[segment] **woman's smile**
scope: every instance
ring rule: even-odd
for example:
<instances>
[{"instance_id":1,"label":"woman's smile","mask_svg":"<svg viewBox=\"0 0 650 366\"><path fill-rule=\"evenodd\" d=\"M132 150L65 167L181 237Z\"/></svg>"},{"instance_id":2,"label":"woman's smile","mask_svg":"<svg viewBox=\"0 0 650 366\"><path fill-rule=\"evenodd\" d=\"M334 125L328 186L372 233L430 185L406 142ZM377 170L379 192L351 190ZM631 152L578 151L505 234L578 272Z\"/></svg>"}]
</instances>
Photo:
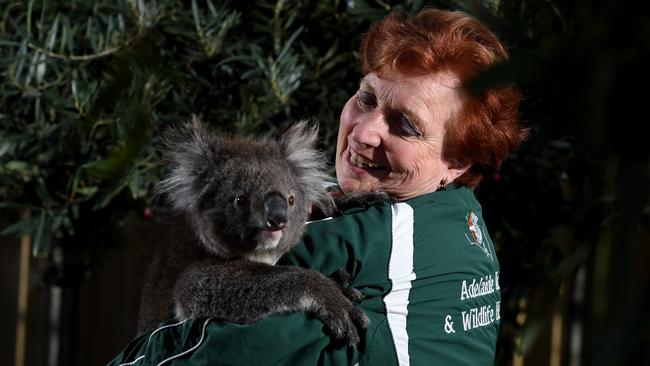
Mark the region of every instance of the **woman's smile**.
<instances>
[{"instance_id":1,"label":"woman's smile","mask_svg":"<svg viewBox=\"0 0 650 366\"><path fill-rule=\"evenodd\" d=\"M349 162L356 167L364 169L385 169L385 167L356 153L349 147Z\"/></svg>"}]
</instances>

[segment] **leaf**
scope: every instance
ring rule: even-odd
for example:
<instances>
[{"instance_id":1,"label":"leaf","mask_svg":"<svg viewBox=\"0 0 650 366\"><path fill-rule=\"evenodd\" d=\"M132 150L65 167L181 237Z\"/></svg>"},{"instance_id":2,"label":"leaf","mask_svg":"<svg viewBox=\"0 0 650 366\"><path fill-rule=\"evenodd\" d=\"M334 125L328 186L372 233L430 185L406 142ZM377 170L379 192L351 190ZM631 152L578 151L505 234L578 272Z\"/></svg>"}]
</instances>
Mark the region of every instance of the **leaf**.
<instances>
[{"instance_id":1,"label":"leaf","mask_svg":"<svg viewBox=\"0 0 650 366\"><path fill-rule=\"evenodd\" d=\"M22 44L19 42L7 40L4 40L0 39L0 46L9 47L18 47Z\"/></svg>"},{"instance_id":2,"label":"leaf","mask_svg":"<svg viewBox=\"0 0 650 366\"><path fill-rule=\"evenodd\" d=\"M14 150L15 146L15 144L11 141L7 140L2 136L0 136L0 159L3 155L8 154L12 154Z\"/></svg>"},{"instance_id":3,"label":"leaf","mask_svg":"<svg viewBox=\"0 0 650 366\"><path fill-rule=\"evenodd\" d=\"M89 187L82 187L77 189L76 191L84 196L88 197L88 198L93 196L98 190L98 187L96 186L91 186Z\"/></svg>"},{"instance_id":4,"label":"leaf","mask_svg":"<svg viewBox=\"0 0 650 366\"><path fill-rule=\"evenodd\" d=\"M202 37L203 31L201 25L201 17L198 8L197 2L196 0L192 0L191 6L192 10L193 19L194 19L195 28L200 37L201 39Z\"/></svg>"},{"instance_id":5,"label":"leaf","mask_svg":"<svg viewBox=\"0 0 650 366\"><path fill-rule=\"evenodd\" d=\"M13 78L16 80L20 80L27 61L29 55L27 51L27 45L28 41L26 38L21 44L16 57L16 59L19 61L13 69Z\"/></svg>"},{"instance_id":6,"label":"leaf","mask_svg":"<svg viewBox=\"0 0 650 366\"><path fill-rule=\"evenodd\" d=\"M120 193L127 185L127 179L122 179L111 189L102 196L93 207L93 210L97 210L106 207L110 203L112 199Z\"/></svg>"},{"instance_id":7,"label":"leaf","mask_svg":"<svg viewBox=\"0 0 650 366\"><path fill-rule=\"evenodd\" d=\"M0 202L0 208L7 208L19 210L29 209L32 210L39 210L40 208L36 206L31 205L17 202Z\"/></svg>"},{"instance_id":8,"label":"leaf","mask_svg":"<svg viewBox=\"0 0 650 366\"><path fill-rule=\"evenodd\" d=\"M0 235L10 235L15 234L18 236L34 233L36 230L40 221L40 217L33 217L26 219L22 220L8 226L0 232Z\"/></svg>"},{"instance_id":9,"label":"leaf","mask_svg":"<svg viewBox=\"0 0 650 366\"><path fill-rule=\"evenodd\" d=\"M40 256L42 254L49 254L51 238L52 233L49 229L50 223L50 219L49 215L47 211L43 210L40 215L39 220L38 229L35 235L33 245L32 251L32 255L36 257Z\"/></svg>"},{"instance_id":10,"label":"leaf","mask_svg":"<svg viewBox=\"0 0 650 366\"><path fill-rule=\"evenodd\" d=\"M23 173L29 171L29 164L23 161L17 161L13 160L15 161L10 161L5 164L5 169L12 171L22 172Z\"/></svg>"},{"instance_id":11,"label":"leaf","mask_svg":"<svg viewBox=\"0 0 650 366\"><path fill-rule=\"evenodd\" d=\"M134 169L132 173L129 175L128 186L131 193L131 195L133 199L137 199L139 197L139 193L140 187L139 189L140 180L139 173L138 169Z\"/></svg>"},{"instance_id":12,"label":"leaf","mask_svg":"<svg viewBox=\"0 0 650 366\"><path fill-rule=\"evenodd\" d=\"M41 52L37 51L32 54L32 55L30 64L28 70L28 72L25 78L24 85L27 86L31 83L32 78L34 77L41 62Z\"/></svg>"},{"instance_id":13,"label":"leaf","mask_svg":"<svg viewBox=\"0 0 650 366\"><path fill-rule=\"evenodd\" d=\"M277 58L277 59L279 63L283 61L290 49L293 43L300 34L304 30L304 26L300 26L289 38L286 42L282 50L279 54Z\"/></svg>"},{"instance_id":14,"label":"leaf","mask_svg":"<svg viewBox=\"0 0 650 366\"><path fill-rule=\"evenodd\" d=\"M46 49L51 51L52 50L53 50L56 42L58 31L59 25L60 13L58 13L56 17L48 34L48 36L46 44Z\"/></svg>"},{"instance_id":15,"label":"leaf","mask_svg":"<svg viewBox=\"0 0 650 366\"><path fill-rule=\"evenodd\" d=\"M27 22L26 33L28 37L31 37L31 25L32 13L33 7L35 0L29 0L27 10L26 16Z\"/></svg>"},{"instance_id":16,"label":"leaf","mask_svg":"<svg viewBox=\"0 0 650 366\"><path fill-rule=\"evenodd\" d=\"M47 205L51 203L52 199L48 189L42 176L37 179L36 192L41 201Z\"/></svg>"},{"instance_id":17,"label":"leaf","mask_svg":"<svg viewBox=\"0 0 650 366\"><path fill-rule=\"evenodd\" d=\"M150 112L143 107L138 100L133 100L127 113L124 117L133 127L129 133L124 144L119 148L113 151L107 158L97 161L85 164L83 167L92 175L103 180L113 180L120 177L132 166L135 157L140 151L147 141L147 135L151 122Z\"/></svg>"}]
</instances>

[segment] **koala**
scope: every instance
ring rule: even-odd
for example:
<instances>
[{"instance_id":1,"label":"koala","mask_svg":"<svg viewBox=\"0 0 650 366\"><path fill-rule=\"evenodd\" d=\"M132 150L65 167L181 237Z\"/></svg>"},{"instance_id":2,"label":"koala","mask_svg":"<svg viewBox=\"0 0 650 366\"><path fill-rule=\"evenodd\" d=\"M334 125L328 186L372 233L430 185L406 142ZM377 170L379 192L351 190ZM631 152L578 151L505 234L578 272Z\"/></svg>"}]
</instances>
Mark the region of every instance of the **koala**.
<instances>
[{"instance_id":1,"label":"koala","mask_svg":"<svg viewBox=\"0 0 650 366\"><path fill-rule=\"evenodd\" d=\"M339 271L329 278L316 271L292 266L279 266L274 263L298 242L312 206L325 213L331 212L334 207L331 196L326 189L327 176L322 157L314 146L318 135L317 127L303 122L294 125L277 141L267 139L249 140L220 137L208 134L200 119L194 116L189 123L178 126L163 136L164 157L170 164L169 174L159 183L159 192L169 199L173 207L182 214L170 237L155 255L147 271L138 315L138 330L142 332L173 316L180 320L198 317L211 317L238 323L251 323L275 313L301 311L319 318L336 343L352 345L359 342L358 330L366 328L369 320L365 314L354 305L364 297L359 291L347 287L349 278L345 272Z\"/></svg>"}]
</instances>

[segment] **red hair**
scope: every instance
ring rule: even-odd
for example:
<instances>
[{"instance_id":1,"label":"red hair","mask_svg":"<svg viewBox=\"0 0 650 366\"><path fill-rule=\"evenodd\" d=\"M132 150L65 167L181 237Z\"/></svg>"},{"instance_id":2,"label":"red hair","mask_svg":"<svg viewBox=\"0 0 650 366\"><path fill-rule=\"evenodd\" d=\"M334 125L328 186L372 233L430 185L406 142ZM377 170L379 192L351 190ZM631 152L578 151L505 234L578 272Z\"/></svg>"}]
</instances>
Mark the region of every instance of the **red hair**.
<instances>
[{"instance_id":1,"label":"red hair","mask_svg":"<svg viewBox=\"0 0 650 366\"><path fill-rule=\"evenodd\" d=\"M389 77L393 75L419 76L449 71L458 78L462 87L481 72L498 63L507 61L508 53L496 36L480 22L461 12L452 12L433 9L426 9L412 17L400 12L393 12L372 26L362 41L360 56L363 74L374 72L380 77ZM511 150L527 137L528 130L518 126L518 107L522 97L513 85L490 87L479 94L470 93L466 88L460 91L462 104L460 110L446 125L442 157L451 168L461 169L469 166L468 170L453 182L457 184L475 188L485 175L497 172Z\"/></svg>"}]
</instances>

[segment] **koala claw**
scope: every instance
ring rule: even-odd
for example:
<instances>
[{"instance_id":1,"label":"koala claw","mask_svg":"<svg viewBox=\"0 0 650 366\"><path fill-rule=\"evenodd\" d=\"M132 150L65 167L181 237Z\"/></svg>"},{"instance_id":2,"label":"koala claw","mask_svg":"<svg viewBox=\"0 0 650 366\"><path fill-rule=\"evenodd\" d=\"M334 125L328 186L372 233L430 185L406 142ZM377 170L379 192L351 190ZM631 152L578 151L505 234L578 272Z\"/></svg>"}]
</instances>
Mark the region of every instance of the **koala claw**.
<instances>
[{"instance_id":1,"label":"koala claw","mask_svg":"<svg viewBox=\"0 0 650 366\"><path fill-rule=\"evenodd\" d=\"M358 329L366 329L371 321L369 319L364 312L359 309L355 307L355 308L352 309L351 314L352 319Z\"/></svg>"},{"instance_id":2,"label":"koala claw","mask_svg":"<svg viewBox=\"0 0 650 366\"><path fill-rule=\"evenodd\" d=\"M362 292L356 289L352 288L342 288L341 290L344 296L349 299L352 303L357 304L361 303L361 302L365 296Z\"/></svg>"},{"instance_id":3,"label":"koala claw","mask_svg":"<svg viewBox=\"0 0 650 366\"><path fill-rule=\"evenodd\" d=\"M353 346L360 342L359 331L367 328L369 321L368 317L360 310L355 307L351 307L342 317L323 317L323 322L334 340L334 344L337 345Z\"/></svg>"}]
</instances>

